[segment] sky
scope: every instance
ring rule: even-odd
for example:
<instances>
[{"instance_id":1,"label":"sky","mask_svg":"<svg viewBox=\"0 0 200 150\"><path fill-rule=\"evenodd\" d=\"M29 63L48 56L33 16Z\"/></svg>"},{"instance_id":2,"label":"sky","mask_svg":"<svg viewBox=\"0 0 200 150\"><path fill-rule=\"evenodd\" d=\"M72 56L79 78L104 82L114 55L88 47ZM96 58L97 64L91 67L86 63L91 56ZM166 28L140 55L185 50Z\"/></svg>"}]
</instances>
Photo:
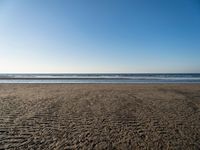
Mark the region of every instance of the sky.
<instances>
[{"instance_id":1,"label":"sky","mask_svg":"<svg viewBox=\"0 0 200 150\"><path fill-rule=\"evenodd\" d=\"M200 0L41 0L0 0L0 73L200 73Z\"/></svg>"}]
</instances>

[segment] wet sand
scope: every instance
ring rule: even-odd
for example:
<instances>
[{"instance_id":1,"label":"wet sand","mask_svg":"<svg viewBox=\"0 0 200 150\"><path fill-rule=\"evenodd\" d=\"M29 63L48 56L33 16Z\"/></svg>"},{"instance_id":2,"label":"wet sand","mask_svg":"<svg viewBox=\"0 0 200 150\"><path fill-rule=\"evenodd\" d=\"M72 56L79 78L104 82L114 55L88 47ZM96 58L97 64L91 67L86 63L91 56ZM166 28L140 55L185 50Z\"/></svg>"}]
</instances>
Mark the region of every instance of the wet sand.
<instances>
[{"instance_id":1,"label":"wet sand","mask_svg":"<svg viewBox=\"0 0 200 150\"><path fill-rule=\"evenodd\" d=\"M200 84L122 84L0 84L0 149L124 149L200 149Z\"/></svg>"}]
</instances>

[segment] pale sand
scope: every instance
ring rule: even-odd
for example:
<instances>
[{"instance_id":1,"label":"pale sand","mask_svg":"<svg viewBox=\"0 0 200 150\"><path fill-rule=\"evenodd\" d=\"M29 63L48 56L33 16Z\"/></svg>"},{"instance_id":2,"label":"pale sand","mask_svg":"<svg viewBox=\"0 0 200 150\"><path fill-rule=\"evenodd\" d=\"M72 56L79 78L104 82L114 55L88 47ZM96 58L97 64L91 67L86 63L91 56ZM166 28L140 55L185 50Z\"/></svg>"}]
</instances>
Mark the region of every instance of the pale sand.
<instances>
[{"instance_id":1,"label":"pale sand","mask_svg":"<svg viewBox=\"0 0 200 150\"><path fill-rule=\"evenodd\" d=\"M173 84L139 84L141 85L131 84L127 85L123 84L0 84L0 149L53 149L185 149L200 149L200 84L193 85Z\"/></svg>"}]
</instances>

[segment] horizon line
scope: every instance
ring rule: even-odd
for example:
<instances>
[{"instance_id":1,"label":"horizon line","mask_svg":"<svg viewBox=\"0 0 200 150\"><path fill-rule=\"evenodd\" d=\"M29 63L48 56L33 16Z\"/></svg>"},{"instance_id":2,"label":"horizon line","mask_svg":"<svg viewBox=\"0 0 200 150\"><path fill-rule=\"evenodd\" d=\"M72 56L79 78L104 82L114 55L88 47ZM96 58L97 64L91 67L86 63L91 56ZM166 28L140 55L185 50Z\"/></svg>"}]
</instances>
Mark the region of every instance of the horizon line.
<instances>
[{"instance_id":1,"label":"horizon line","mask_svg":"<svg viewBox=\"0 0 200 150\"><path fill-rule=\"evenodd\" d=\"M200 74L200 72L7 72L3 73L5 72L0 72L0 74Z\"/></svg>"}]
</instances>

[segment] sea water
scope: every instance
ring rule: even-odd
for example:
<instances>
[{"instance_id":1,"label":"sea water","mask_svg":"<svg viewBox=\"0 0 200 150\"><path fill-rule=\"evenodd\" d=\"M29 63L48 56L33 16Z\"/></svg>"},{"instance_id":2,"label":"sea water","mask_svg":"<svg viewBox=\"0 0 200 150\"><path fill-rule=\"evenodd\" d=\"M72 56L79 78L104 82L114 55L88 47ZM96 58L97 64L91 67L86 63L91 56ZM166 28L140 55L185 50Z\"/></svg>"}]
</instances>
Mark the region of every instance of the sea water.
<instances>
[{"instance_id":1,"label":"sea water","mask_svg":"<svg viewBox=\"0 0 200 150\"><path fill-rule=\"evenodd\" d=\"M140 74L127 73L119 74L99 74L101 73L97 74L91 73L93 74L0 74L0 83L200 83L200 74L196 73L191 74L187 73L162 74L154 74L150 73Z\"/></svg>"}]
</instances>

